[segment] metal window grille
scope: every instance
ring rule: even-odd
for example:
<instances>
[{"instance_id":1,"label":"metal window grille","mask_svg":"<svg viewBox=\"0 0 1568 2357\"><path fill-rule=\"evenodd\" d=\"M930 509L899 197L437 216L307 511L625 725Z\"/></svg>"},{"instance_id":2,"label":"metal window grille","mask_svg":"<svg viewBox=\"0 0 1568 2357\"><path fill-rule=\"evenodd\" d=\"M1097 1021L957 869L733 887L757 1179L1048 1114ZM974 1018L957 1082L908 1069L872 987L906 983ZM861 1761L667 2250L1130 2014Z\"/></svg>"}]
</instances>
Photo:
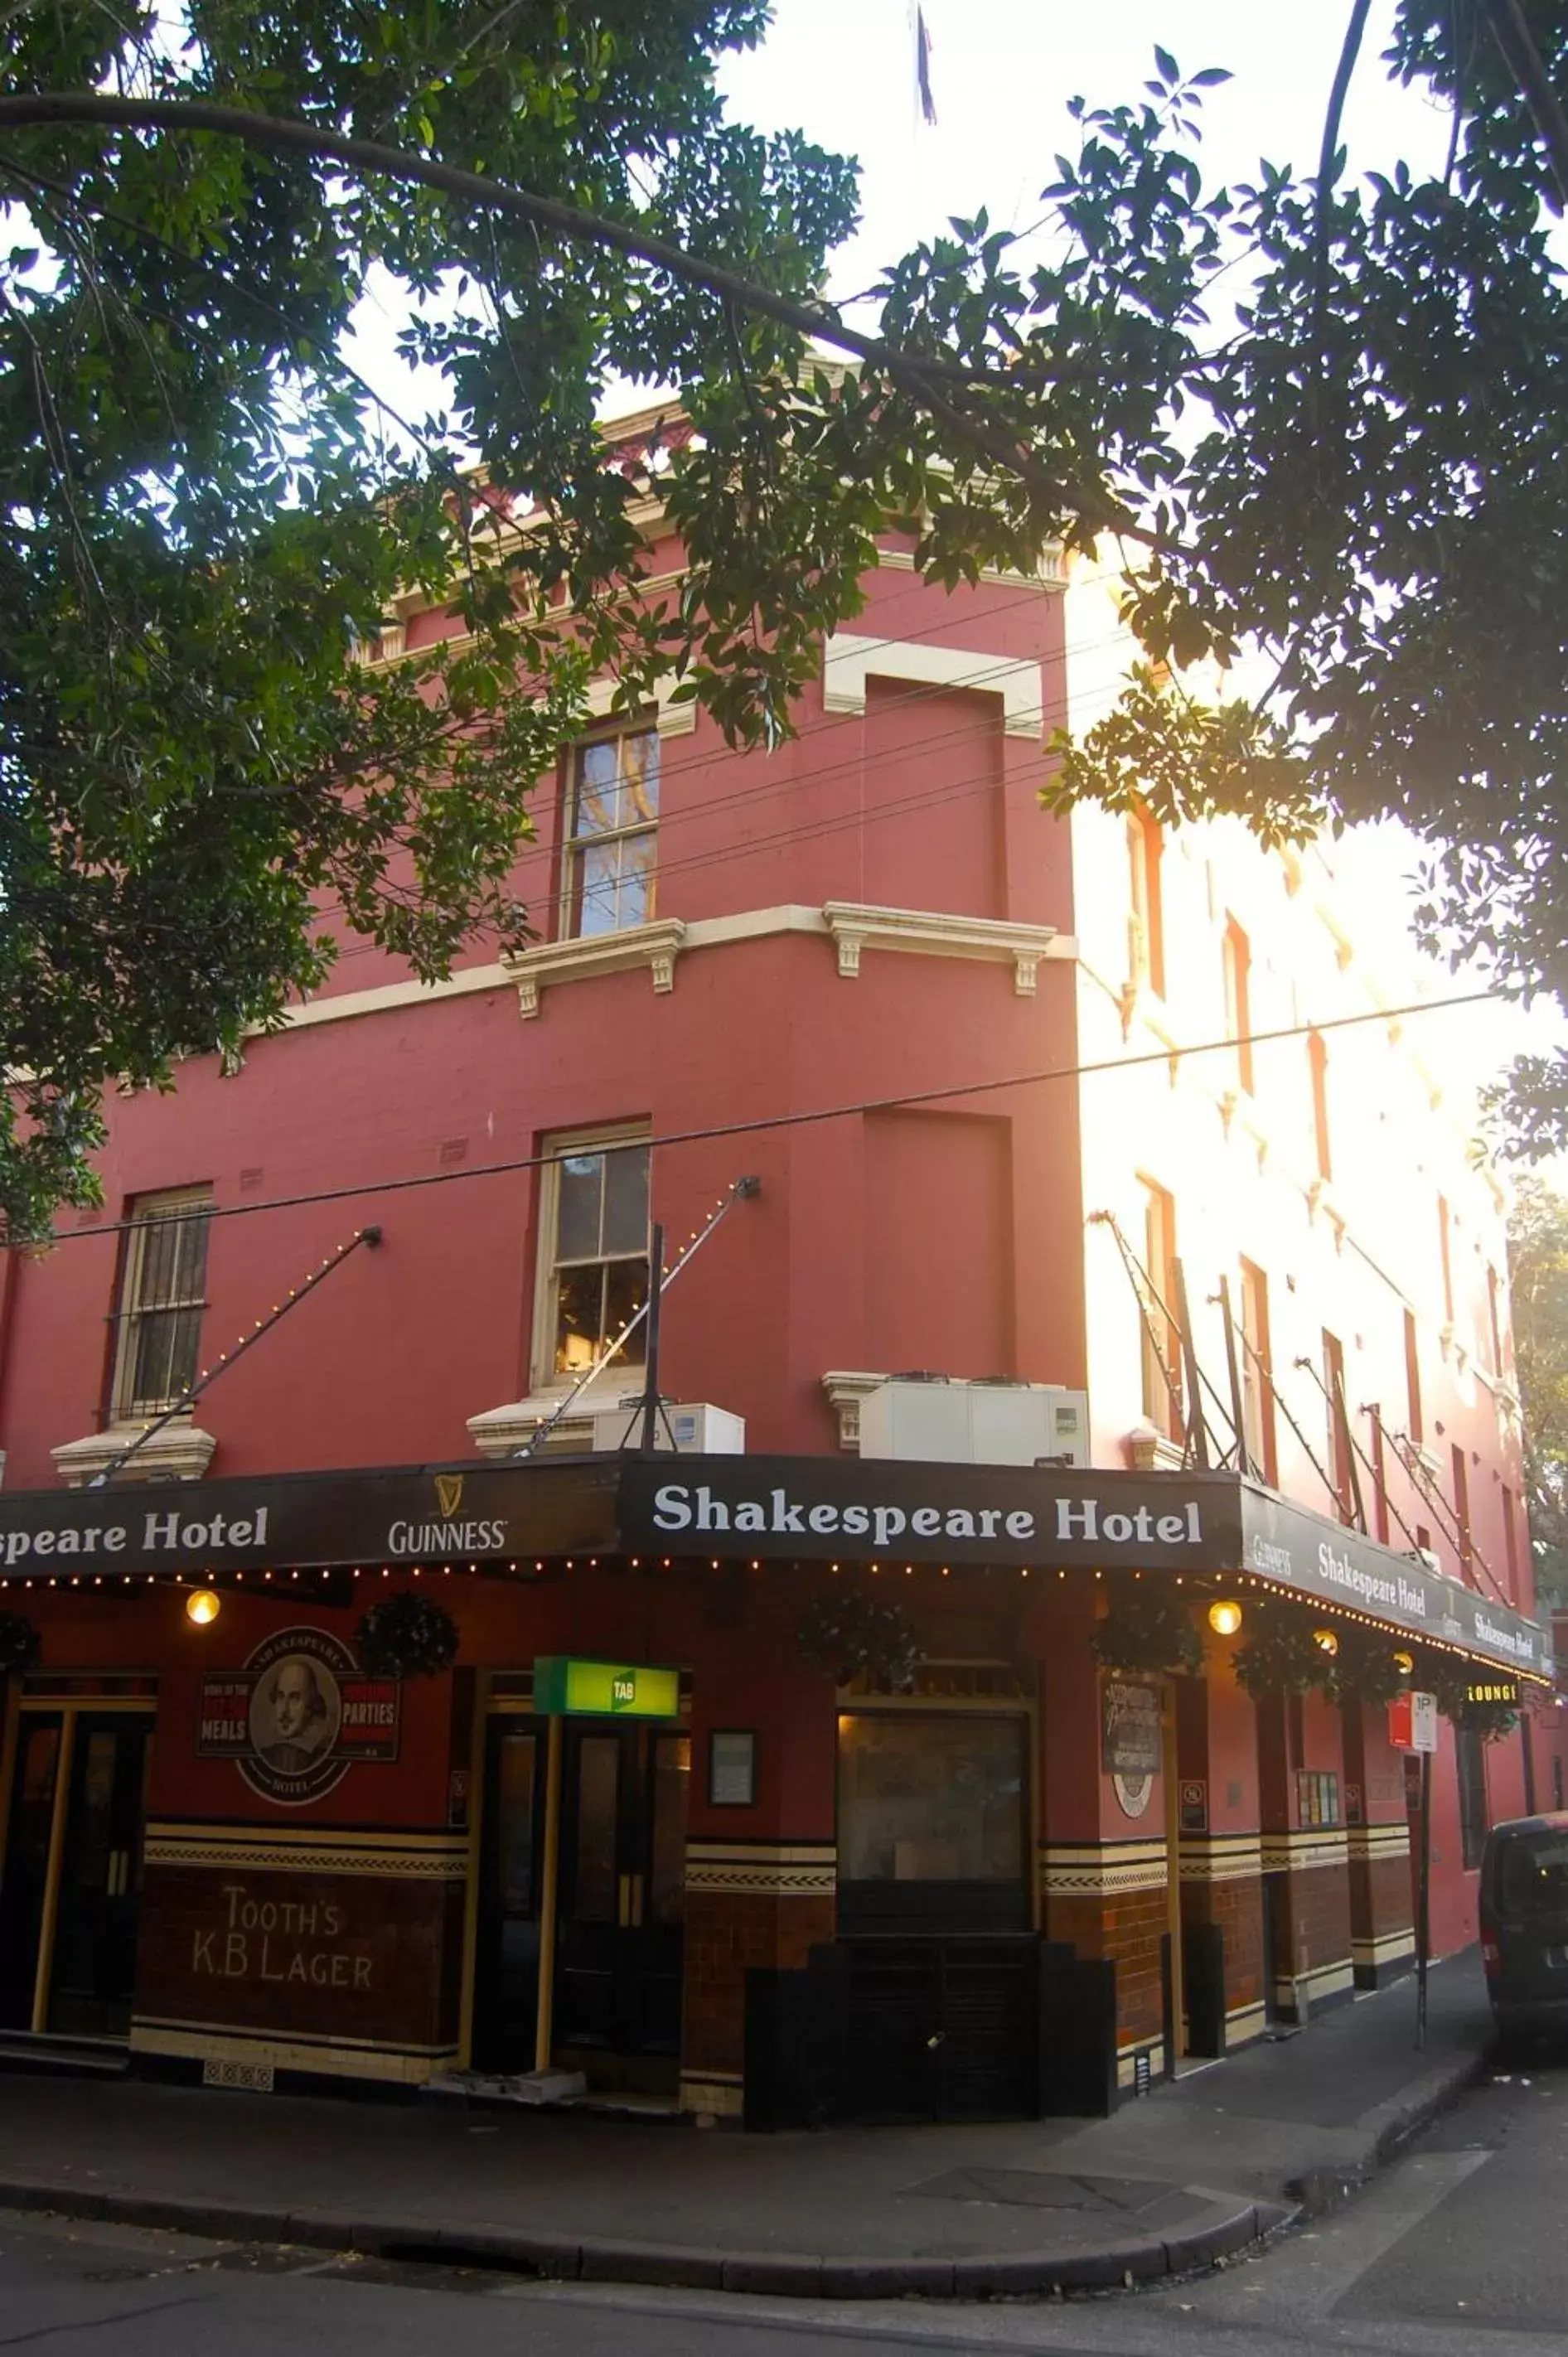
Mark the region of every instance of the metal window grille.
<instances>
[{"instance_id":1,"label":"metal window grille","mask_svg":"<svg viewBox=\"0 0 1568 2357\"><path fill-rule=\"evenodd\" d=\"M554 1232L551 1275L553 1307L553 1372L556 1377L577 1379L597 1358L647 1297L649 1279L649 1214L650 1148L633 1142L617 1146L586 1145L567 1153L556 1169ZM643 1364L646 1328L640 1326L616 1355L617 1365Z\"/></svg>"},{"instance_id":2,"label":"metal window grille","mask_svg":"<svg viewBox=\"0 0 1568 2357\"><path fill-rule=\"evenodd\" d=\"M575 748L569 816L565 925L572 936L593 937L651 921L656 912L660 739L654 729L639 729L592 740Z\"/></svg>"},{"instance_id":3,"label":"metal window grille","mask_svg":"<svg viewBox=\"0 0 1568 2357\"><path fill-rule=\"evenodd\" d=\"M1455 1730L1455 1744L1463 1870L1472 1871L1478 1867L1484 1848L1488 1820L1484 1750L1481 1735L1476 1728L1461 1727Z\"/></svg>"},{"instance_id":4,"label":"metal window grille","mask_svg":"<svg viewBox=\"0 0 1568 2357\"><path fill-rule=\"evenodd\" d=\"M178 1402L196 1377L205 1290L210 1189L202 1187L137 1198L132 1203L116 1314L118 1329L113 1405L115 1417L125 1419L157 1415Z\"/></svg>"}]
</instances>

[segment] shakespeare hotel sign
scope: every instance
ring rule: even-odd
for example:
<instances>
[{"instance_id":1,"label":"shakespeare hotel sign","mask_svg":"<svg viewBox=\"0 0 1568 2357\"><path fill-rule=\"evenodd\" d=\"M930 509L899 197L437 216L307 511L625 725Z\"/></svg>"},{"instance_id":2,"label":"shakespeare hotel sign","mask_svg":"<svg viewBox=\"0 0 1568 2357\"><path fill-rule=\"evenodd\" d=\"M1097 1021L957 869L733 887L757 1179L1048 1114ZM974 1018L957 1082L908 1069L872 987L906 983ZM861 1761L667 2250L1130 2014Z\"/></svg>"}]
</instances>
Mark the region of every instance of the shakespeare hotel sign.
<instances>
[{"instance_id":1,"label":"shakespeare hotel sign","mask_svg":"<svg viewBox=\"0 0 1568 2357\"><path fill-rule=\"evenodd\" d=\"M1125 1566L1221 1576L1250 1573L1533 1677L1551 1676L1550 1645L1541 1629L1431 1568L1226 1472L1139 1476L1112 1469L1059 1470L822 1458L605 1456L555 1462L352 1471L158 1488L16 1493L0 1499L0 1581L85 1585L113 1578L447 1561L462 1568L493 1566L527 1577L537 1561L615 1552L1034 1567Z\"/></svg>"}]
</instances>

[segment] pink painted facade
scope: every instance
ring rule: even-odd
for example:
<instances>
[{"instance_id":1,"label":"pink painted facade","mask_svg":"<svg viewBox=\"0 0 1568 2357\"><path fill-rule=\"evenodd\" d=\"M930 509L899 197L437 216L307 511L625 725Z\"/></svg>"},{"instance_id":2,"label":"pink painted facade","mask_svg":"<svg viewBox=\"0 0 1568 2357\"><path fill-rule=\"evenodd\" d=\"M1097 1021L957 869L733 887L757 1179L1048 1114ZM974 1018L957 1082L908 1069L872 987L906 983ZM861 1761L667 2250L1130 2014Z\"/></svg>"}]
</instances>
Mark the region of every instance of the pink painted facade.
<instances>
[{"instance_id":1,"label":"pink painted facade","mask_svg":"<svg viewBox=\"0 0 1568 2357\"><path fill-rule=\"evenodd\" d=\"M663 1392L743 1416L748 1453L843 1460L868 1384L910 1369L1087 1391L1093 1465L1119 1474L1176 1467L1144 1312L1120 1250L1180 1259L1217 1448L1230 1438L1220 1276L1274 1375L1255 1410L1260 1475L1332 1524L1352 1486L1316 1372L1339 1366L1367 1528L1528 1617L1532 1606L1508 1321L1501 1189L1468 1150L1467 1105L1444 1091L1442 1017L1404 1017L1412 963L1346 858L1265 853L1225 823L1158 840L1122 814L1042 815L1043 732L1091 716L1119 654L1096 584L993 579L948 599L890 558L803 701L799 738L771 756L733 754L706 719L661 718L653 936L600 937L634 953L502 969L478 943L448 986L421 993L383 956L349 942L325 993L225 1078L209 1059L184 1067L177 1092L114 1101L102 1214L65 1214L57 1250L11 1262L0 1298L0 1433L6 1496L59 1486L56 1451L112 1426L123 1219L140 1197L199 1184L212 1202L199 1355L208 1367L367 1221L383 1230L201 1397L193 1423L216 1442L202 1479L479 1460L471 1418L560 1396L547 1308L553 1196L536 1159L561 1138L650 1137L652 1212L677 1248L740 1176L758 1178L665 1301ZM1160 2038L1160 1941L1173 1922L1167 1814L1178 1840L1181 1924L1222 1930L1230 2038L1251 2035L1276 2007L1326 2001L1400 1962L1411 1944L1403 1768L1374 1712L1253 1707L1213 1636L1165 1761L1203 1791L1202 1819L1177 1826L1163 1775L1135 1817L1100 1765L1094 1579L1041 1565L1026 1598L1015 1572L986 1574L983 1592L911 1575L933 1659L1029 1662L1029 1922L1118 1968L1122 2073ZM658 1631L618 1622L613 1598L533 1623L457 1581L468 1659L499 1685L551 1645L614 1647L693 1663L693 1725L723 1727L703 1665L766 1737L757 1801L736 1819L696 1800L687 1948L682 2083L696 2107L734 2108L743 1964L790 1966L832 1931L832 1697L818 1680L781 1716L760 1643L787 1647L791 1591L736 1618L686 1605ZM542 943L560 940L570 899L567 761L539 787L517 888ZM1440 1953L1476 1935L1452 1736L1435 1770L1434 1941ZM30 1591L50 1670L77 1672L138 1655L122 1623L98 1646L77 1601L53 1634L48 1592ZM760 1930L731 1828L815 1858ZM471 1693L424 1730L423 1812L469 1758ZM1488 1813L1524 1809L1524 1748L1518 1733L1485 1749ZM468 2052L473 1922L467 1962L449 1962L450 2054ZM1305 1774L1333 1781L1338 1823L1316 1828L1303 1814ZM178 1781L161 1757L154 1810L176 1813ZM1305 1024L1325 1026L1316 1103ZM1244 1028L1286 1038L1214 1047Z\"/></svg>"}]
</instances>

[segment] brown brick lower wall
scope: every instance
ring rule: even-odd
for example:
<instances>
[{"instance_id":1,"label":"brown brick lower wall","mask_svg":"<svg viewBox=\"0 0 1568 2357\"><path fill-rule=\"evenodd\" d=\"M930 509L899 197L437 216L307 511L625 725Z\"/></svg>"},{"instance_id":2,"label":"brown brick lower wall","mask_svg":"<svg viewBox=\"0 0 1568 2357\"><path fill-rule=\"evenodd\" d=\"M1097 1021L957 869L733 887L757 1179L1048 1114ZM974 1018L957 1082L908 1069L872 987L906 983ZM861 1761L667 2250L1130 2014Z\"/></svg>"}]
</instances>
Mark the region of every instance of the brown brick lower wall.
<instances>
[{"instance_id":1,"label":"brown brick lower wall","mask_svg":"<svg viewBox=\"0 0 1568 2357\"><path fill-rule=\"evenodd\" d=\"M791 1970L804 1967L810 1948L835 1937L835 1903L832 1895L785 1895L746 1892L687 1890L684 1936L682 2071L739 2073L744 2059L745 1975L749 1967Z\"/></svg>"},{"instance_id":2,"label":"brown brick lower wall","mask_svg":"<svg viewBox=\"0 0 1568 2357\"><path fill-rule=\"evenodd\" d=\"M1264 1999L1263 1919L1261 1879L1254 1876L1209 1880L1184 1880L1182 1894L1184 1924L1218 1924L1223 1932L1226 2010L1229 2015L1262 2005Z\"/></svg>"},{"instance_id":3,"label":"brown brick lower wall","mask_svg":"<svg viewBox=\"0 0 1568 2357\"><path fill-rule=\"evenodd\" d=\"M1359 1986L1375 1986L1379 1975L1399 1967L1413 1950L1413 1903L1409 1856L1359 1857L1352 1854L1349 1867L1349 1907L1356 1975Z\"/></svg>"},{"instance_id":4,"label":"brown brick lower wall","mask_svg":"<svg viewBox=\"0 0 1568 2357\"><path fill-rule=\"evenodd\" d=\"M1276 1950L1273 1961L1277 1991L1286 2012L1294 2007L1298 1985L1304 1985L1308 2005L1342 1995L1351 1983L1352 1948L1349 1870L1347 1863L1274 1872Z\"/></svg>"},{"instance_id":5,"label":"brown brick lower wall","mask_svg":"<svg viewBox=\"0 0 1568 2357\"><path fill-rule=\"evenodd\" d=\"M1046 1934L1049 1939L1070 1942L1080 1955L1110 1958L1117 1967L1118 2043L1124 2046L1161 2035L1165 2005L1161 1944L1168 1924L1166 1891L1162 1887L1127 1893L1050 1894L1047 1906Z\"/></svg>"}]
</instances>

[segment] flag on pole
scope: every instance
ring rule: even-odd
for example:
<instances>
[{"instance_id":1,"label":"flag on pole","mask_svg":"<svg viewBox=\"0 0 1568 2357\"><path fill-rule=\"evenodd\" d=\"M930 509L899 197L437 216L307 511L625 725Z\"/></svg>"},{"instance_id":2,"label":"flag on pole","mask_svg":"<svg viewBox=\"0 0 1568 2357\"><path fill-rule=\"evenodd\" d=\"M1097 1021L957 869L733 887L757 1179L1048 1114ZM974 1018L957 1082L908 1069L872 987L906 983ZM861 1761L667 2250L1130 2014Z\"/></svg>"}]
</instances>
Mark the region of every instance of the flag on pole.
<instances>
[{"instance_id":1,"label":"flag on pole","mask_svg":"<svg viewBox=\"0 0 1568 2357\"><path fill-rule=\"evenodd\" d=\"M917 86L921 116L927 124L934 126L938 121L930 76L930 66L932 45L922 5L916 5L913 14L913 27Z\"/></svg>"}]
</instances>

